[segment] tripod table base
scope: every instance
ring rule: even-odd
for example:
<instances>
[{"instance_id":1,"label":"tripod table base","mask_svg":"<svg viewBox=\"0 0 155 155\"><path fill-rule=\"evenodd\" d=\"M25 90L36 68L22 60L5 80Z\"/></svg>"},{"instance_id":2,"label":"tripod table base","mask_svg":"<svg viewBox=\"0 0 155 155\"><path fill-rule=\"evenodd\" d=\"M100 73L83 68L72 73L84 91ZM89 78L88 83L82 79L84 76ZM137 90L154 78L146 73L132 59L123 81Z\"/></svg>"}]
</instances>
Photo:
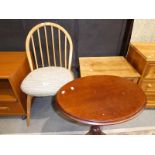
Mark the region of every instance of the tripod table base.
<instances>
[{"instance_id":1,"label":"tripod table base","mask_svg":"<svg viewBox=\"0 0 155 155\"><path fill-rule=\"evenodd\" d=\"M85 135L107 135L105 133L101 131L100 126L91 126L89 132Z\"/></svg>"}]
</instances>

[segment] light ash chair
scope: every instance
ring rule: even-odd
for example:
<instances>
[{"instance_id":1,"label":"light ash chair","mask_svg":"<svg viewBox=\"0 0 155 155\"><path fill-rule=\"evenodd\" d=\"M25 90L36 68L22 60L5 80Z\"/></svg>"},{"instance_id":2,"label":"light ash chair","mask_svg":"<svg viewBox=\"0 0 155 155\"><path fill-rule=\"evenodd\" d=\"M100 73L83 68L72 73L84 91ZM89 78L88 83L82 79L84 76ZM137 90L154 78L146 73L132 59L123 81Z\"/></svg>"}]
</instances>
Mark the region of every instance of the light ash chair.
<instances>
[{"instance_id":1,"label":"light ash chair","mask_svg":"<svg viewBox=\"0 0 155 155\"><path fill-rule=\"evenodd\" d=\"M73 45L72 40L68 32L61 26L55 23L47 22L45 22L37 25L30 30L26 39L26 52L28 59L31 71L22 82L21 86L21 90L25 93L27 94L27 126L31 125L30 124L30 118L32 99L34 97L50 96L55 95L60 88L61 87L65 84L74 79L73 72L72 74L71 68L73 49Z\"/></svg>"}]
</instances>

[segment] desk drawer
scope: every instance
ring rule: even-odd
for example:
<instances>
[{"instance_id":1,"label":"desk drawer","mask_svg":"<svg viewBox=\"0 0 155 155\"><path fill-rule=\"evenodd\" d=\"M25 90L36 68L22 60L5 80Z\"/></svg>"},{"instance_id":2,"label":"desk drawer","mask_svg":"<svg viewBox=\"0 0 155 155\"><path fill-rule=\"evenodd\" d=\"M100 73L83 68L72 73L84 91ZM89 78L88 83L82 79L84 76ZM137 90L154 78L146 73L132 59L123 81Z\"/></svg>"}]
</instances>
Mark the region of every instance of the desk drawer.
<instances>
[{"instance_id":1,"label":"desk drawer","mask_svg":"<svg viewBox=\"0 0 155 155\"><path fill-rule=\"evenodd\" d=\"M18 103L16 102L0 102L0 115L3 114L1 115L6 114L15 114L20 112L21 110L21 109Z\"/></svg>"},{"instance_id":2,"label":"desk drawer","mask_svg":"<svg viewBox=\"0 0 155 155\"><path fill-rule=\"evenodd\" d=\"M153 79L151 78L155 79L155 64L148 64L147 70L144 76L146 78Z\"/></svg>"},{"instance_id":3,"label":"desk drawer","mask_svg":"<svg viewBox=\"0 0 155 155\"><path fill-rule=\"evenodd\" d=\"M151 91L151 92L154 91L155 93L155 80L143 80L140 85L142 89L146 92Z\"/></svg>"}]
</instances>

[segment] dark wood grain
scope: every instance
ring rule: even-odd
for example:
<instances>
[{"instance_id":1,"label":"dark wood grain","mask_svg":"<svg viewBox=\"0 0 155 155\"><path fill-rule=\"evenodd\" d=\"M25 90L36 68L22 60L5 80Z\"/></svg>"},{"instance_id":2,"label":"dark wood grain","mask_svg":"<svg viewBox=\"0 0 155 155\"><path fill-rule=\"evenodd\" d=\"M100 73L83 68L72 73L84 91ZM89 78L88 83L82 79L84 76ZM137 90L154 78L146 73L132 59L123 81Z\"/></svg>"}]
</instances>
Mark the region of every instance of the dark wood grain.
<instances>
[{"instance_id":1,"label":"dark wood grain","mask_svg":"<svg viewBox=\"0 0 155 155\"><path fill-rule=\"evenodd\" d=\"M101 131L100 126L95 125L94 127L93 124L90 128L89 132L85 134L88 135L107 135L105 133Z\"/></svg>"},{"instance_id":2,"label":"dark wood grain","mask_svg":"<svg viewBox=\"0 0 155 155\"><path fill-rule=\"evenodd\" d=\"M101 75L96 76L89 76L77 79L67 84L60 89L57 94L56 97L57 104L61 111L70 118L82 123L93 125L107 125L119 123L126 121L132 118L144 108L146 104L146 99L144 94L142 90L135 84L127 79L115 76Z\"/></svg>"}]
</instances>

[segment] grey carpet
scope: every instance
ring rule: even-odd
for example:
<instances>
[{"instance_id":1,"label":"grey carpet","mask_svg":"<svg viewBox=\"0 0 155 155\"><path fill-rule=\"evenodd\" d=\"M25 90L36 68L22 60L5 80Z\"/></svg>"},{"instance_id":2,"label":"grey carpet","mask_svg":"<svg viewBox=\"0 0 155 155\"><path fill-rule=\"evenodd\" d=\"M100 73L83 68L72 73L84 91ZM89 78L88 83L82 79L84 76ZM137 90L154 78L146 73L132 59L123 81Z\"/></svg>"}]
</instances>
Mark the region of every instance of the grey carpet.
<instances>
[{"instance_id":1,"label":"grey carpet","mask_svg":"<svg viewBox=\"0 0 155 155\"><path fill-rule=\"evenodd\" d=\"M52 133L74 132L74 133L82 131L87 131L89 128L89 126L77 123L69 120L65 118L53 107L54 103L52 99L52 97L46 97L42 98L36 98L34 99L34 103L32 107L31 122L30 126L28 129L26 125L26 120L23 120L19 117L0 117L0 134L4 134L25 133ZM136 127L155 126L155 110L151 110L145 109L140 115L133 119L127 122L121 124L102 127L106 130L110 129L129 128Z\"/></svg>"}]
</instances>

